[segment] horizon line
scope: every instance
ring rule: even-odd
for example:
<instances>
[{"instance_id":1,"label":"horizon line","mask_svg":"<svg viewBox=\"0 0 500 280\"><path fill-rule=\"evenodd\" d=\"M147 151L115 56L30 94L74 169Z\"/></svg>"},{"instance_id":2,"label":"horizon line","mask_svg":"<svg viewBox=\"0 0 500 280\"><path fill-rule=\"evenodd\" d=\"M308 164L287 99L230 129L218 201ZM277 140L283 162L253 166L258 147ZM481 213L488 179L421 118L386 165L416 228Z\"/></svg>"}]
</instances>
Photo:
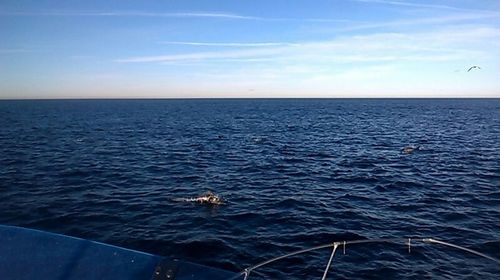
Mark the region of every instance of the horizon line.
<instances>
[{"instance_id":1,"label":"horizon line","mask_svg":"<svg viewBox=\"0 0 500 280\"><path fill-rule=\"evenodd\" d=\"M115 98L105 97L101 98L91 97L87 98L83 97L67 98L0 98L0 102L5 101L56 101L60 100L62 101L66 100L70 101L73 100L77 101L79 100L83 101L88 100L157 100L209 100L216 99L221 100L225 99L229 100L234 99L303 99L500 99L500 96L496 97L487 97L483 96L475 97L471 97L467 96L463 97L398 97L388 97L375 96L371 97L136 97L119 97Z\"/></svg>"}]
</instances>

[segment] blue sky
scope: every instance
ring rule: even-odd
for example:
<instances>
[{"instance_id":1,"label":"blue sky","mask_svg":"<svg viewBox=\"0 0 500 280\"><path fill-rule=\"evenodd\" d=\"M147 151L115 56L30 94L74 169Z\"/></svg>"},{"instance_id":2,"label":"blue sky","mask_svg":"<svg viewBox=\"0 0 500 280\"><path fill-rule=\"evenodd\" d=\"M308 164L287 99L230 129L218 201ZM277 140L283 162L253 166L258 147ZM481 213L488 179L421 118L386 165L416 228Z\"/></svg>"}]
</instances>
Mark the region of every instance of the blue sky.
<instances>
[{"instance_id":1,"label":"blue sky","mask_svg":"<svg viewBox=\"0 0 500 280\"><path fill-rule=\"evenodd\" d=\"M182 98L205 97L500 97L500 0L411 1L369 0L288 1L123 1L4 1L0 2L0 98ZM473 65L479 65L482 69L466 70Z\"/></svg>"}]
</instances>

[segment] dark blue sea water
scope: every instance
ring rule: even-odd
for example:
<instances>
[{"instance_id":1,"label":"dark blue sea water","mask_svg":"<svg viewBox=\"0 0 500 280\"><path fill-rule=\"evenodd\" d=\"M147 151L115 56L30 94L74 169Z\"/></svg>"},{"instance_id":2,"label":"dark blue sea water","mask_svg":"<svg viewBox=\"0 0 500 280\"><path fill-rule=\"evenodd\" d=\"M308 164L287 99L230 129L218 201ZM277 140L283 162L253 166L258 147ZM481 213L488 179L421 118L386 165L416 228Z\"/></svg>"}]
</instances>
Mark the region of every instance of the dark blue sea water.
<instances>
[{"instance_id":1,"label":"dark blue sea water","mask_svg":"<svg viewBox=\"0 0 500 280\"><path fill-rule=\"evenodd\" d=\"M95 100L53 101L0 101L0 223L40 229L95 240L235 271L288 252L333 241L393 237L432 237L455 243L500 258L500 99L470 100L338 100L334 99L296 100ZM331 279L499 279L500 271L497 264L457 250L435 245L417 245L408 253L405 244L352 246L334 258ZM262 270L266 279L320 279L331 250L324 250L277 263ZM217 207L172 201L174 198L193 197L208 190L221 194L228 202ZM410 144L421 145L421 150L409 155L401 154L401 148ZM262 279L255 274L249 279Z\"/></svg>"}]
</instances>

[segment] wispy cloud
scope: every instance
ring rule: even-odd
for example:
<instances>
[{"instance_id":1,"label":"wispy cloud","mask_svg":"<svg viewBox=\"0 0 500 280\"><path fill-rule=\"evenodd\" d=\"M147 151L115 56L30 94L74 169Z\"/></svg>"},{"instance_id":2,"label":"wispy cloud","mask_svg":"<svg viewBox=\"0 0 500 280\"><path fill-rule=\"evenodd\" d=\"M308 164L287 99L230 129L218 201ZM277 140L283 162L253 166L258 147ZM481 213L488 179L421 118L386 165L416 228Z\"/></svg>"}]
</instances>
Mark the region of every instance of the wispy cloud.
<instances>
[{"instance_id":1,"label":"wispy cloud","mask_svg":"<svg viewBox=\"0 0 500 280\"><path fill-rule=\"evenodd\" d=\"M144 56L124 58L115 61L126 63L155 63L232 60L263 61L282 61L310 63L350 62L387 61L405 60L410 61L436 61L455 60L472 55L478 56L481 52L476 45L488 40L494 41L500 38L500 29L485 27L470 27L447 28L430 32L412 33L380 33L368 35L348 36L327 41L309 42L276 46L272 45L240 50L225 50L153 56Z\"/></svg>"},{"instance_id":2,"label":"wispy cloud","mask_svg":"<svg viewBox=\"0 0 500 280\"><path fill-rule=\"evenodd\" d=\"M9 49L0 49L0 54L5 54L22 53L26 53L33 52L35 51L30 49L16 48L13 48Z\"/></svg>"},{"instance_id":3,"label":"wispy cloud","mask_svg":"<svg viewBox=\"0 0 500 280\"><path fill-rule=\"evenodd\" d=\"M257 17L247 16L229 13L217 12L181 12L165 13L155 12L133 11L122 11L100 12L72 11L54 11L32 12L4 12L0 12L0 15L5 16L40 16L81 17L164 17L177 18L175 17L184 18L214 18L237 19L255 20L261 18Z\"/></svg>"},{"instance_id":4,"label":"wispy cloud","mask_svg":"<svg viewBox=\"0 0 500 280\"><path fill-rule=\"evenodd\" d=\"M259 57L279 54L281 51L286 50L283 48L264 48L253 50L230 51L216 52L204 52L184 54L166 55L155 56L135 57L121 59L115 60L118 62L126 62L130 63L137 62L162 62L185 61L197 61L204 60L223 59L244 58Z\"/></svg>"},{"instance_id":5,"label":"wispy cloud","mask_svg":"<svg viewBox=\"0 0 500 280\"><path fill-rule=\"evenodd\" d=\"M329 23L351 23L356 21L338 18L301 18L279 17L263 17L237 14L233 13L212 11L175 12L159 12L137 11L40 11L34 12L4 11L0 11L0 16L7 16L58 17L146 17L169 18L207 18L222 19L245 20L268 21L287 21Z\"/></svg>"},{"instance_id":6,"label":"wispy cloud","mask_svg":"<svg viewBox=\"0 0 500 280\"><path fill-rule=\"evenodd\" d=\"M403 20L398 20L382 22L365 23L359 24L354 24L343 28L333 30L335 31L346 31L363 30L381 28L397 27L406 26L423 25L444 24L460 22L478 20L486 19L491 18L500 18L500 12L492 13L463 13L446 16L436 17L423 18L419 18Z\"/></svg>"},{"instance_id":7,"label":"wispy cloud","mask_svg":"<svg viewBox=\"0 0 500 280\"><path fill-rule=\"evenodd\" d=\"M162 44L171 45L185 45L192 46L225 47L260 47L281 46L295 46L299 45L298 43L282 42L260 42L252 43L230 42L193 42L173 41L167 41L163 42L159 42Z\"/></svg>"},{"instance_id":8,"label":"wispy cloud","mask_svg":"<svg viewBox=\"0 0 500 280\"><path fill-rule=\"evenodd\" d=\"M489 11L470 9L456 7L447 5L435 4L418 3L414 2L394 1L382 0L352 0L352 1L365 3L380 4L396 6L412 7L416 8L439 9L449 10L460 11L467 11L480 12L478 11L487 12L492 12L494 11Z\"/></svg>"}]
</instances>

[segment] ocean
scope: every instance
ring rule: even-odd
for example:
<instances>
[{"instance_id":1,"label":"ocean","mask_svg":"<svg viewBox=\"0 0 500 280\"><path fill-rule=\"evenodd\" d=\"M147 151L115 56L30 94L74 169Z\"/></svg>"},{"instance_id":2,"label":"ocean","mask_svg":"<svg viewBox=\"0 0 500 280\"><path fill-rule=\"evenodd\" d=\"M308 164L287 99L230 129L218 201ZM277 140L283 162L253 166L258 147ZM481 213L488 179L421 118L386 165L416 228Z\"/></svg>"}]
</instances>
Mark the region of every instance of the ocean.
<instances>
[{"instance_id":1,"label":"ocean","mask_svg":"<svg viewBox=\"0 0 500 280\"><path fill-rule=\"evenodd\" d=\"M500 259L500 99L196 99L192 100L50 100L0 101L0 223L39 229L88 239L234 271L238 271L267 259L301 249L335 241L382 238L430 237L465 246ZM438 245L415 244L409 253L405 244L347 245L345 256L340 250L333 260L330 279L498 279L500 275L498 264L458 250ZM332 250L327 249L290 258L260 269L248 279L320 279ZM224 205L213 206L177 201L181 198L194 197L210 190L226 199ZM421 149L411 154L402 154L401 149L408 145L418 145Z\"/></svg>"}]
</instances>

